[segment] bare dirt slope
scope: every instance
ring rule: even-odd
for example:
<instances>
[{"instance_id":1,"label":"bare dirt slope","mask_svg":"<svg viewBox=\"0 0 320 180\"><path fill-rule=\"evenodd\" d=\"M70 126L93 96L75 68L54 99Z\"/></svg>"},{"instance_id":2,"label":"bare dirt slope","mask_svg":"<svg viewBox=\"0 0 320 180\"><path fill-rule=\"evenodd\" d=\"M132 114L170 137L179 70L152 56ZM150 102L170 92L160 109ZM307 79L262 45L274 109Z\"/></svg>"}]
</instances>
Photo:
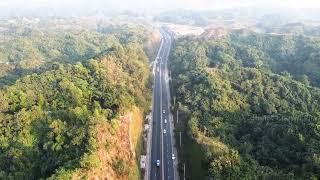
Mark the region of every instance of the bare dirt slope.
<instances>
[{"instance_id":1,"label":"bare dirt slope","mask_svg":"<svg viewBox=\"0 0 320 180\"><path fill-rule=\"evenodd\" d=\"M91 180L110 180L139 179L140 175L138 164L138 158L139 154L135 154L140 151L141 135L143 128L143 113L138 108L134 107L133 110L120 117L120 120L115 120L116 123L112 123L102 122L97 125L97 136L96 140L98 143L98 147L96 153L99 158L100 163L98 167L87 169L79 169L75 174L73 179L79 179L83 178Z\"/></svg>"}]
</instances>

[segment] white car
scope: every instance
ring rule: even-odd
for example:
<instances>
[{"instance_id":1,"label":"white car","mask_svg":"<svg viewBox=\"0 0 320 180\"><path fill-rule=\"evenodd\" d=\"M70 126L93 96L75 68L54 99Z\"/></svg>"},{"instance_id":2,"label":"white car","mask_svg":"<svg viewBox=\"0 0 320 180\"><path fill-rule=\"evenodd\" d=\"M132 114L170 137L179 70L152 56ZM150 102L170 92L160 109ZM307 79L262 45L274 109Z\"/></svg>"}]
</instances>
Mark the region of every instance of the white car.
<instances>
[{"instance_id":1,"label":"white car","mask_svg":"<svg viewBox=\"0 0 320 180\"><path fill-rule=\"evenodd\" d=\"M166 134L166 130L164 128L163 133Z\"/></svg>"},{"instance_id":2,"label":"white car","mask_svg":"<svg viewBox=\"0 0 320 180\"><path fill-rule=\"evenodd\" d=\"M167 123L167 120L165 118L164 123Z\"/></svg>"},{"instance_id":3,"label":"white car","mask_svg":"<svg viewBox=\"0 0 320 180\"><path fill-rule=\"evenodd\" d=\"M156 166L159 167L160 165L160 160L157 160L156 162Z\"/></svg>"},{"instance_id":4,"label":"white car","mask_svg":"<svg viewBox=\"0 0 320 180\"><path fill-rule=\"evenodd\" d=\"M165 110L163 110L163 115L165 112Z\"/></svg>"},{"instance_id":5,"label":"white car","mask_svg":"<svg viewBox=\"0 0 320 180\"><path fill-rule=\"evenodd\" d=\"M175 156L176 155L172 154L172 160L175 160Z\"/></svg>"}]
</instances>

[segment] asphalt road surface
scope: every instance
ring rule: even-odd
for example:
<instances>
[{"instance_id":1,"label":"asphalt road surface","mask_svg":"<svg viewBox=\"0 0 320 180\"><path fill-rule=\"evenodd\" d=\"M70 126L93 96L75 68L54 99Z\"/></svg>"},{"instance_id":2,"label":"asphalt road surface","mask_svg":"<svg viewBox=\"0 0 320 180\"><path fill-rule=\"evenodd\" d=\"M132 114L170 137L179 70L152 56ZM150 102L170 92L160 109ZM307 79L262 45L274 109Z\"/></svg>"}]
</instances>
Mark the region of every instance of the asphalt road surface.
<instances>
[{"instance_id":1,"label":"asphalt road surface","mask_svg":"<svg viewBox=\"0 0 320 180\"><path fill-rule=\"evenodd\" d=\"M154 80L155 80L153 90L153 100L152 123L153 123L152 130L151 152L150 173L150 180L172 180L175 178L174 161L172 158L173 150L173 139L169 115L170 115L169 107L170 103L169 98L169 89L167 65L168 58L171 46L171 38L168 33L161 29L162 38L162 42L156 60L154 74L155 75ZM161 161L158 167L157 165L157 160Z\"/></svg>"}]
</instances>

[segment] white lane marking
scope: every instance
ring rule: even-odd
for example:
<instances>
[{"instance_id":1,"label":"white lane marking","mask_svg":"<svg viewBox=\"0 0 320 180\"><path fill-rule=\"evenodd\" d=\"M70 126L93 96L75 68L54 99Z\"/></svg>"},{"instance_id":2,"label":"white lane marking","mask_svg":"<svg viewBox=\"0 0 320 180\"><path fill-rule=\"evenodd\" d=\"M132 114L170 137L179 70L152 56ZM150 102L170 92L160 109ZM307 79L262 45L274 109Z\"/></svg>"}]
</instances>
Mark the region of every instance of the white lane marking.
<instances>
[{"instance_id":1,"label":"white lane marking","mask_svg":"<svg viewBox=\"0 0 320 180\"><path fill-rule=\"evenodd\" d=\"M164 166L163 155L163 133L161 133L161 159L162 163L161 166L162 180L164 180L164 169L163 164ZM160 114L162 111L162 105L163 107L162 102L162 80L161 82L162 77L161 75L162 71L161 64L160 65L160 74L159 72L160 76ZM163 131L162 116L162 115L160 116L161 120L161 132ZM162 62L162 59L161 60Z\"/></svg>"}]
</instances>

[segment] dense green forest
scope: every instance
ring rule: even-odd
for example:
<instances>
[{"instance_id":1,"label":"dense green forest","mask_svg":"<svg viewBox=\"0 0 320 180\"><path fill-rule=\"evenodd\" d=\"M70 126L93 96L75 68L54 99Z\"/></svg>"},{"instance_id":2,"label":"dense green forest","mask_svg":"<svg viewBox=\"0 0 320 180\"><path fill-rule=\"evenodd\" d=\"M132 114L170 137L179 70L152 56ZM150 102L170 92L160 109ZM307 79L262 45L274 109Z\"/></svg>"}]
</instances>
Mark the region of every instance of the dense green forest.
<instances>
[{"instance_id":1,"label":"dense green forest","mask_svg":"<svg viewBox=\"0 0 320 180\"><path fill-rule=\"evenodd\" d=\"M178 39L171 54L170 65L172 72L174 94L177 98L180 111L187 115L189 136L197 142L203 153L202 167L206 172L205 176L213 177L215 179L320 179L320 91L318 87L320 83L320 66L319 62L320 40L301 36L286 36L257 34L244 31L236 31L221 39L210 39L202 37L185 37Z\"/></svg>"},{"instance_id":2,"label":"dense green forest","mask_svg":"<svg viewBox=\"0 0 320 180\"><path fill-rule=\"evenodd\" d=\"M64 19L57 22L54 20L43 20L35 25L24 24L19 21L15 24L4 24L0 26L7 31L0 33L0 87L14 83L16 79L29 74L42 72L49 69L46 67L51 67L52 63L57 62L64 64L72 64L85 61L113 47L118 47L122 44L135 43L141 44L149 57L154 53L150 38L154 30L141 24L112 24L104 22L96 22L96 24L87 24L88 22L84 20L74 19L69 20Z\"/></svg>"},{"instance_id":3,"label":"dense green forest","mask_svg":"<svg viewBox=\"0 0 320 180\"><path fill-rule=\"evenodd\" d=\"M249 31L238 31L230 34L230 44L235 50L235 58L241 60L243 66L263 69L267 71L270 70L278 74L286 74L290 73L294 79L302 81L306 83L309 79L311 85L318 86L320 85L320 60L319 62L320 54L320 37L308 37L300 35L299 36L281 35L266 35L248 32Z\"/></svg>"},{"instance_id":4,"label":"dense green forest","mask_svg":"<svg viewBox=\"0 0 320 180\"><path fill-rule=\"evenodd\" d=\"M70 179L74 171L79 168L89 168L99 165L99 160L95 152L97 148L97 128L100 122L105 122L116 128L117 121L123 113L128 112L134 105L144 110L149 109L150 95L150 80L148 59L144 50L144 45L138 35L128 29L126 34L106 32L82 32L78 34L71 32L62 33L50 31L45 34L30 34L25 36L20 34L9 35L0 46L1 61L8 64L9 71L2 69L2 77L1 81L5 86L0 91L0 179L38 179L42 178L61 179ZM19 70L28 72L20 75ZM108 138L104 145L108 148ZM148 37L147 32L143 36Z\"/></svg>"}]
</instances>

